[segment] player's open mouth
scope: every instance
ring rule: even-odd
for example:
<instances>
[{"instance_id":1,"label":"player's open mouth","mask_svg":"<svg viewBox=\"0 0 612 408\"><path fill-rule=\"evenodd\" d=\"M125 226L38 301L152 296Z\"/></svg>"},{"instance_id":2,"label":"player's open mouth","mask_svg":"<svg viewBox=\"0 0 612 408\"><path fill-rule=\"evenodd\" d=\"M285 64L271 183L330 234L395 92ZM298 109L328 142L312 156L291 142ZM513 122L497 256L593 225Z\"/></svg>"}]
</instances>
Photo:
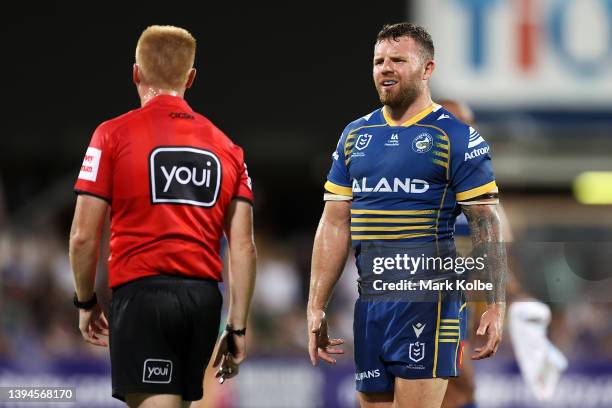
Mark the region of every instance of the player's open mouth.
<instances>
[{"instance_id":1,"label":"player's open mouth","mask_svg":"<svg viewBox=\"0 0 612 408\"><path fill-rule=\"evenodd\" d=\"M398 82L399 81L391 80L385 80L381 83L383 87L383 88L387 89L397 84Z\"/></svg>"}]
</instances>

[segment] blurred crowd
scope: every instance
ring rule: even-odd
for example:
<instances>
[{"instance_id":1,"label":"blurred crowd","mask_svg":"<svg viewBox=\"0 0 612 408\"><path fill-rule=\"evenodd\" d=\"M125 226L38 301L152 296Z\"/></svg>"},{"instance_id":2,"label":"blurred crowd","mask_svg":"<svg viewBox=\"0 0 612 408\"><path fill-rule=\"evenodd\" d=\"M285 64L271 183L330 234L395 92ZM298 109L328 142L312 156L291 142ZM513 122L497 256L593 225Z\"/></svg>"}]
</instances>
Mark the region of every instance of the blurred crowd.
<instances>
[{"instance_id":1,"label":"blurred crowd","mask_svg":"<svg viewBox=\"0 0 612 408\"><path fill-rule=\"evenodd\" d=\"M78 314L71 301L74 289L71 271L67 254L67 238L49 231L6 232L0 237L0 311L0 356L20 364L38 363L43 364L50 359L80 355L100 355L100 350L86 346L80 338L77 326Z\"/></svg>"}]
</instances>

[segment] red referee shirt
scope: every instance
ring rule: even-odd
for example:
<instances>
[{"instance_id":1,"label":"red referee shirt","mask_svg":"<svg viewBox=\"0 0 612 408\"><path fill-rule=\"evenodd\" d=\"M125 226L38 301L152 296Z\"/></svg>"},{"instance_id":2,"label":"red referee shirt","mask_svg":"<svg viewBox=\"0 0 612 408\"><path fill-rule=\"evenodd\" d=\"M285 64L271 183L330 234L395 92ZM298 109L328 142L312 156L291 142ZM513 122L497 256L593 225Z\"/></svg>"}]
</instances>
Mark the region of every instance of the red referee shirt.
<instances>
[{"instance_id":1,"label":"red referee shirt","mask_svg":"<svg viewBox=\"0 0 612 408\"><path fill-rule=\"evenodd\" d=\"M93 195L107 200L111 205L111 230L109 268L110 288L138 278L164 273L221 280L222 261L219 255L225 214L231 199L240 198L253 202L251 183L244 161L243 151L205 117L194 112L183 98L163 95L152 99L143 107L101 124L93 134L75 188L76 193Z\"/></svg>"}]
</instances>

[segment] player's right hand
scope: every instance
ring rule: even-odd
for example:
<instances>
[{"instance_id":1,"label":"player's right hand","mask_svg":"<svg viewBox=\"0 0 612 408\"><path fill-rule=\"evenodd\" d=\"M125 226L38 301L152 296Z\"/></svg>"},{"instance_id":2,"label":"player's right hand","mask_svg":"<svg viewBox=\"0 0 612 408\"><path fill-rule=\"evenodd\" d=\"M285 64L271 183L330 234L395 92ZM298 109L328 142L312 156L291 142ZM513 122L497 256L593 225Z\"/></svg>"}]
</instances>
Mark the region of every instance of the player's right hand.
<instances>
[{"instance_id":1,"label":"player's right hand","mask_svg":"<svg viewBox=\"0 0 612 408\"><path fill-rule=\"evenodd\" d=\"M316 366L319 358L330 364L336 364L336 360L330 355L335 354L343 354L344 350L336 346L344 344L344 339L330 339L328 335L328 328L324 310L308 310L309 351L310 359L313 366Z\"/></svg>"}]
</instances>

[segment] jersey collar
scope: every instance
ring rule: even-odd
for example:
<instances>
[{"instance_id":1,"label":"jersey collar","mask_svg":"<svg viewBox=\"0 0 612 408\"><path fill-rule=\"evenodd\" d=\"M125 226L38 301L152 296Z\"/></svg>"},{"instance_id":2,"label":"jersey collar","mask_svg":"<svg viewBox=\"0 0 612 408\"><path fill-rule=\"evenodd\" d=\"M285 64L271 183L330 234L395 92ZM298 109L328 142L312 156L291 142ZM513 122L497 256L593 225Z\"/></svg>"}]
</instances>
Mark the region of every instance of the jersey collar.
<instances>
[{"instance_id":1,"label":"jersey collar","mask_svg":"<svg viewBox=\"0 0 612 408\"><path fill-rule=\"evenodd\" d=\"M151 106L160 104L167 105L177 106L181 107L185 109L191 110L190 106L187 103L185 99L179 96L168 95L164 94L165 95L158 95L150 99L144 106Z\"/></svg>"},{"instance_id":2,"label":"jersey collar","mask_svg":"<svg viewBox=\"0 0 612 408\"><path fill-rule=\"evenodd\" d=\"M381 110L384 118L386 122L389 126L398 126L407 127L412 125L416 123L428 115L432 112L439 109L440 105L433 103L432 104L409 119L402 124L398 124L393 121L388 115L384 106Z\"/></svg>"}]
</instances>

